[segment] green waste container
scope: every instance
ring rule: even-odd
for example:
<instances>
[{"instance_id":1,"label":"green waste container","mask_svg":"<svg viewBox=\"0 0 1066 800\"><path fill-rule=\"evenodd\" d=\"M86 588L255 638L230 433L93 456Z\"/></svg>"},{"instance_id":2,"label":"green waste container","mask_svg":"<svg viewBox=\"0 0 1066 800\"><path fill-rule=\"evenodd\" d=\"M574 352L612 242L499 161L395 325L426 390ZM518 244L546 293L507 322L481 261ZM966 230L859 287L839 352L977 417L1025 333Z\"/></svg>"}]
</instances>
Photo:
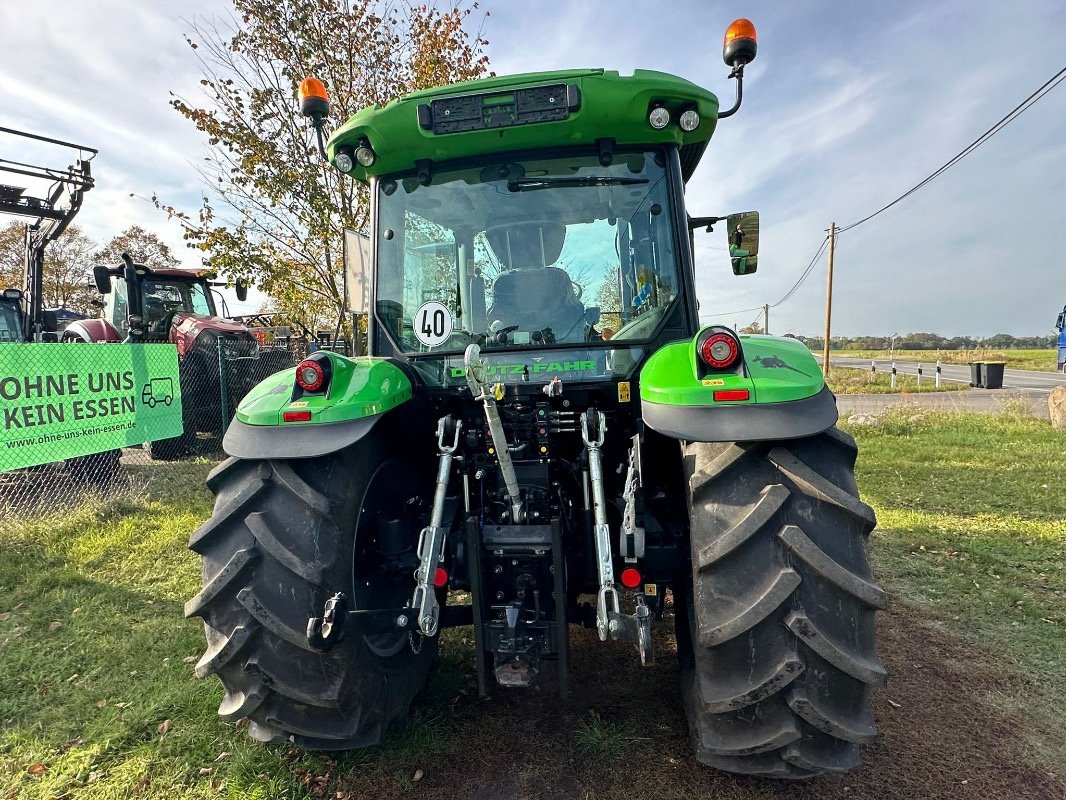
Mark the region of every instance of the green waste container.
<instances>
[{"instance_id":1,"label":"green waste container","mask_svg":"<svg viewBox=\"0 0 1066 800\"><path fill-rule=\"evenodd\" d=\"M980 388L982 385L983 379L981 362L969 362L971 377L970 386Z\"/></svg>"},{"instance_id":2,"label":"green waste container","mask_svg":"<svg viewBox=\"0 0 1066 800\"><path fill-rule=\"evenodd\" d=\"M1005 362L982 362L981 366L983 381L983 388L992 389L1001 389L1003 385Z\"/></svg>"}]
</instances>

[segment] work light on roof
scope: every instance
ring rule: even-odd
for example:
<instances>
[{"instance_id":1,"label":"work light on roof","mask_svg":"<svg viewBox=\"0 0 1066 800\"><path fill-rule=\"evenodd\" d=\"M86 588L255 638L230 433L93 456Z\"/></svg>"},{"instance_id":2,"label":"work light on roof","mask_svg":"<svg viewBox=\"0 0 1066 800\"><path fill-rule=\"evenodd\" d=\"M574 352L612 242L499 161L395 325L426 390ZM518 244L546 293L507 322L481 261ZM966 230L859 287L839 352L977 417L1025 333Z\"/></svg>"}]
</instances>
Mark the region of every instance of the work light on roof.
<instances>
[{"instance_id":1,"label":"work light on roof","mask_svg":"<svg viewBox=\"0 0 1066 800\"><path fill-rule=\"evenodd\" d=\"M679 118L679 125L684 131L689 132L694 130L700 125L700 118L698 113L694 109L690 109L683 112Z\"/></svg>"},{"instance_id":2,"label":"work light on roof","mask_svg":"<svg viewBox=\"0 0 1066 800\"><path fill-rule=\"evenodd\" d=\"M367 142L363 142L355 149L355 157L359 164L364 167L369 167L373 165L376 160L376 155Z\"/></svg>"},{"instance_id":3,"label":"work light on roof","mask_svg":"<svg viewBox=\"0 0 1066 800\"><path fill-rule=\"evenodd\" d=\"M670 114L668 109L662 106L659 106L652 109L649 115L648 120L651 127L657 130L663 129L670 123Z\"/></svg>"},{"instance_id":4,"label":"work light on roof","mask_svg":"<svg viewBox=\"0 0 1066 800\"><path fill-rule=\"evenodd\" d=\"M351 171L354 167L354 162L352 156L346 152L342 151L337 153L334 159L334 164L340 172L347 173Z\"/></svg>"}]
</instances>

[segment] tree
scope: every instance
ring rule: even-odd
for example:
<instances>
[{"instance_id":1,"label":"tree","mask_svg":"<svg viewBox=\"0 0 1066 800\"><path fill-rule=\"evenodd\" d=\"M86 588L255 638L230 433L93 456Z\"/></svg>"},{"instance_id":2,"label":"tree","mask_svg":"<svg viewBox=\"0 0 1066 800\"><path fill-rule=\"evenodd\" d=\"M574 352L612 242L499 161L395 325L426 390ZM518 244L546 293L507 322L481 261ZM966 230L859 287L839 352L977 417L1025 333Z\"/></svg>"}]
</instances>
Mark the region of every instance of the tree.
<instances>
[{"instance_id":1,"label":"tree","mask_svg":"<svg viewBox=\"0 0 1066 800\"><path fill-rule=\"evenodd\" d=\"M43 284L43 304L45 308L64 307L83 314L91 313L90 301L97 295L90 287L93 254L98 245L75 226L71 225L45 249ZM22 289L25 264L25 225L19 222L13 222L0 231L0 284Z\"/></svg>"},{"instance_id":2,"label":"tree","mask_svg":"<svg viewBox=\"0 0 1066 800\"><path fill-rule=\"evenodd\" d=\"M25 224L13 221L0 230L0 289L9 287L16 288L22 287L25 264Z\"/></svg>"},{"instance_id":3,"label":"tree","mask_svg":"<svg viewBox=\"0 0 1066 800\"><path fill-rule=\"evenodd\" d=\"M420 88L483 76L488 68L480 32L467 31L475 6L452 5L443 11L430 6L365 0L232 0L236 14L231 26L194 19L187 40L202 67L206 104L174 96L172 106L206 135L211 152L201 173L208 186L197 220L166 205L165 210L182 218L190 245L203 251L213 269L231 279L244 278L272 296L277 309L313 328L339 319L344 307L340 277L342 228L365 229L369 205L365 187L338 173L319 157L313 137L297 111L296 88L302 77L315 73L330 90L333 119L343 120L363 106L383 103Z\"/></svg>"},{"instance_id":4,"label":"tree","mask_svg":"<svg viewBox=\"0 0 1066 800\"><path fill-rule=\"evenodd\" d=\"M134 225L113 238L95 256L96 262L108 266L117 266L122 263L121 257L123 253L128 253L134 262L153 268L174 268L180 266L180 262L173 254L169 246L160 240L157 235L138 226Z\"/></svg>"}]
</instances>

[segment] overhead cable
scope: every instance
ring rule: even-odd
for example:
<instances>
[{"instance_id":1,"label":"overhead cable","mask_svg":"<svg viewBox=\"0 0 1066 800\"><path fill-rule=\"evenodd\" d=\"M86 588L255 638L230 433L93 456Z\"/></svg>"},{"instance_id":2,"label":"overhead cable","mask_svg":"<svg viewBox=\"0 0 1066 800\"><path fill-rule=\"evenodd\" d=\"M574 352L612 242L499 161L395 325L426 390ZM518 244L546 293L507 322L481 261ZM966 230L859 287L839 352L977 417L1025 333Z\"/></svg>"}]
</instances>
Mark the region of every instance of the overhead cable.
<instances>
[{"instance_id":1,"label":"overhead cable","mask_svg":"<svg viewBox=\"0 0 1066 800\"><path fill-rule=\"evenodd\" d=\"M962 150L917 184L887 204L860 220L838 228L838 234L848 231L874 218L916 192L973 151L1013 121L1052 90L1066 78L1066 66L1054 75L992 126Z\"/></svg>"}]
</instances>

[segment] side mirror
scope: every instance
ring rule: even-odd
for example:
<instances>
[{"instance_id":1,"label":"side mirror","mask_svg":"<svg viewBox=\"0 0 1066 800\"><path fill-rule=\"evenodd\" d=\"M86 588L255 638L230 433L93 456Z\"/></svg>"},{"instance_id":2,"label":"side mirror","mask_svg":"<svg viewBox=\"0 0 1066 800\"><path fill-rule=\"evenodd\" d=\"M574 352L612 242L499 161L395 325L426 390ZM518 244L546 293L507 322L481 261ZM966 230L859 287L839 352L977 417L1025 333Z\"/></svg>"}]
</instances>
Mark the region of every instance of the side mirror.
<instances>
[{"instance_id":1,"label":"side mirror","mask_svg":"<svg viewBox=\"0 0 1066 800\"><path fill-rule=\"evenodd\" d=\"M244 302L247 300L249 286L242 280L237 280L235 287L236 296L239 301Z\"/></svg>"},{"instance_id":2,"label":"side mirror","mask_svg":"<svg viewBox=\"0 0 1066 800\"><path fill-rule=\"evenodd\" d=\"M49 333L56 333L58 330L58 322L56 312L53 310L42 310L42 324L44 332Z\"/></svg>"},{"instance_id":3,"label":"side mirror","mask_svg":"<svg viewBox=\"0 0 1066 800\"><path fill-rule=\"evenodd\" d=\"M737 275L754 274L757 270L757 257L759 246L759 213L755 211L730 214L727 218L727 229L728 243L733 273Z\"/></svg>"},{"instance_id":4,"label":"side mirror","mask_svg":"<svg viewBox=\"0 0 1066 800\"><path fill-rule=\"evenodd\" d=\"M92 268L95 286L98 292L102 294L108 294L111 290L111 281L108 267L99 265Z\"/></svg>"},{"instance_id":5,"label":"side mirror","mask_svg":"<svg viewBox=\"0 0 1066 800\"><path fill-rule=\"evenodd\" d=\"M1056 323L1056 330L1062 331L1066 325L1066 309L1058 315Z\"/></svg>"}]
</instances>

